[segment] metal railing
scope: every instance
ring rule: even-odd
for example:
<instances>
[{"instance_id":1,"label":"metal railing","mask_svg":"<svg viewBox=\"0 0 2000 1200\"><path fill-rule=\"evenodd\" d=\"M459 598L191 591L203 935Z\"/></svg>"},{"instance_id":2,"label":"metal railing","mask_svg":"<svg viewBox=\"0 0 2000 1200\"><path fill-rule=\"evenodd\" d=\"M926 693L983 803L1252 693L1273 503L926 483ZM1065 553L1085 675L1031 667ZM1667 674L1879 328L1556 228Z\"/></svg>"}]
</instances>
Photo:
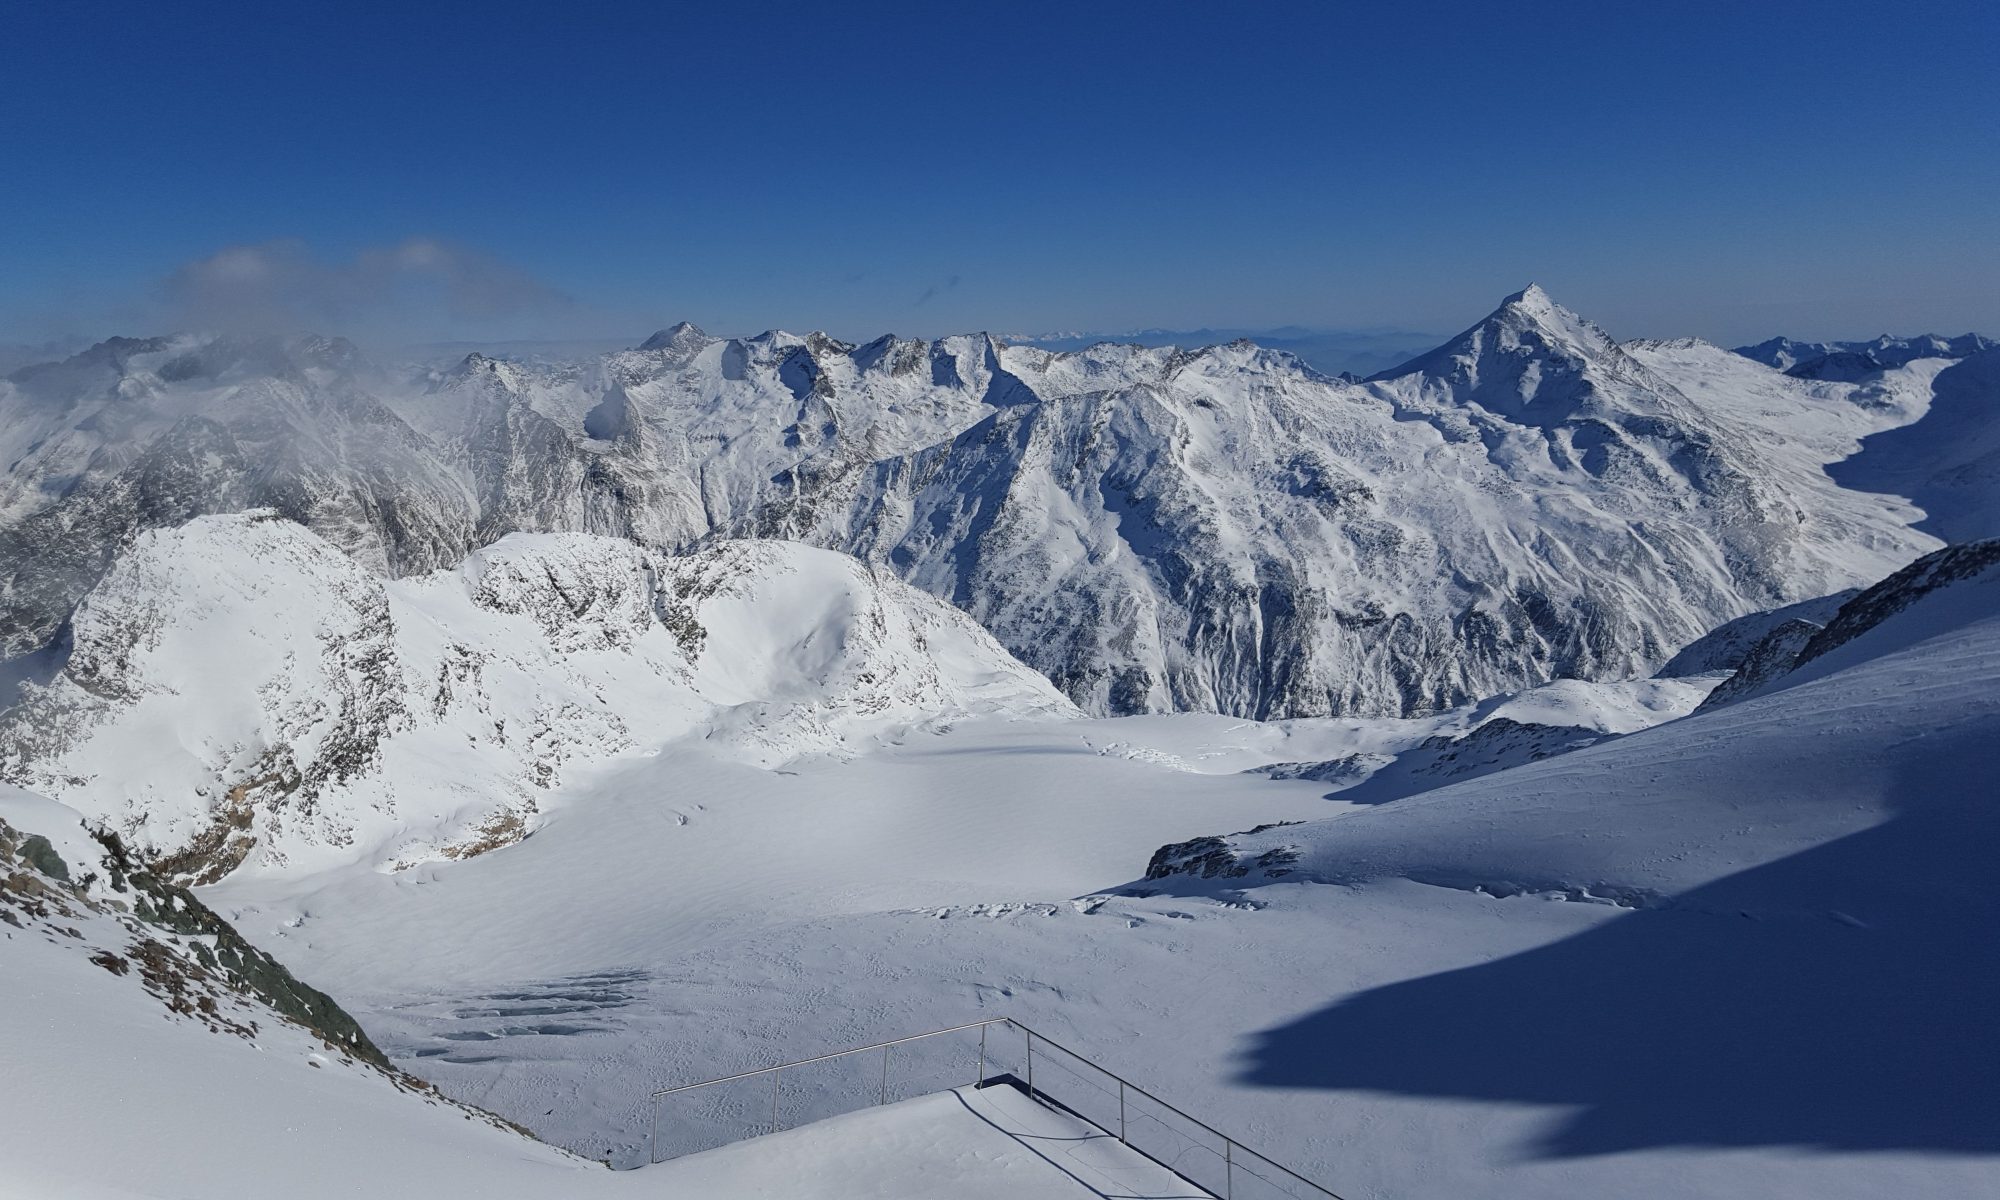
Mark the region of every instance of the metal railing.
<instances>
[{"instance_id":1,"label":"metal railing","mask_svg":"<svg viewBox=\"0 0 2000 1200\"><path fill-rule=\"evenodd\" d=\"M1193 1185L1225 1200L1262 1200L1267 1197L1340 1199L1336 1194L1012 1018L995 1018L652 1092L651 1162L658 1162L865 1107L898 1099L964 1086L1015 1085L1032 1098L1072 1114ZM826 1073L876 1051L881 1054L879 1069L826 1078ZM661 1154L662 1103L681 1106L671 1129L668 1153ZM995 1026L1012 1028L1024 1035L1017 1061L1012 1038L988 1038ZM892 1061L901 1068L892 1078Z\"/></svg>"}]
</instances>

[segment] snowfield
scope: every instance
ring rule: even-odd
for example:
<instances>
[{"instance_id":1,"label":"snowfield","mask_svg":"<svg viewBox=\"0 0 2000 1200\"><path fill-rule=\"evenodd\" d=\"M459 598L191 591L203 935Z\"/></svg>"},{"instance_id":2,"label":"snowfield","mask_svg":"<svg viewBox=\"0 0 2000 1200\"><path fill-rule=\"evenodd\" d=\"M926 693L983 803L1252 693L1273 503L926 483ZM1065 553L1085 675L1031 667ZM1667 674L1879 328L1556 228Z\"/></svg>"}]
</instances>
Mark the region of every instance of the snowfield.
<instances>
[{"instance_id":1,"label":"snowfield","mask_svg":"<svg viewBox=\"0 0 2000 1200\"><path fill-rule=\"evenodd\" d=\"M1317 782L1188 769L1297 753L1300 733L1200 716L970 729L789 776L668 753L601 772L530 841L465 863L393 875L348 870L306 889L245 877L207 891L247 932L341 992L401 1062L583 1154L628 1163L643 1154L645 1090L992 1015L1017 1015L1348 1195L1534 1197L1643 1188L1652 1196L1981 1196L1996 1179L1994 1041L1983 1016L2000 989L1988 938L1996 904L1977 880L1996 833L1984 786L2000 748L2000 611L1990 570L1936 589L1848 644L1840 670L1719 710L1385 805L1347 805ZM1279 820L1304 820L1219 842L1245 873L1140 875L1152 847ZM669 786L689 786L710 799L693 812L663 801Z\"/></svg>"},{"instance_id":2,"label":"snowfield","mask_svg":"<svg viewBox=\"0 0 2000 1200\"><path fill-rule=\"evenodd\" d=\"M1992 525L1992 349L1974 338L1724 350L1696 341L1618 343L1532 287L1446 346L1364 383L1336 381L1247 343L1192 352L1107 346L1060 354L975 337L846 345L818 335L719 340L682 325L602 361L524 364L479 357L396 386L339 341L120 340L0 383L0 596L12 649L0 737L0 1196L999 1197L1198 1194L1069 1116L908 1057L801 1080L784 1113L834 1118L651 1166L652 1090L994 1017L1015 1017L1352 1200L1988 1197L2000 1193L2000 902L1987 880L2000 850L2000 544Z\"/></svg>"}]
</instances>

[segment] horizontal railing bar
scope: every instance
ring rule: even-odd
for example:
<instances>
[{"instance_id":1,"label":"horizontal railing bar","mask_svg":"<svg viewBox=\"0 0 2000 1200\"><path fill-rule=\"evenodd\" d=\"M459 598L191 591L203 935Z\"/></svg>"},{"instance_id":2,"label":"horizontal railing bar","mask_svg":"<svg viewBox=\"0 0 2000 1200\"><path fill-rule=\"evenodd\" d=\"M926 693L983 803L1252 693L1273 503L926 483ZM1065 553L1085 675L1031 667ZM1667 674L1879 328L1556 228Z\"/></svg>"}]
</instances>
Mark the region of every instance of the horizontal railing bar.
<instances>
[{"instance_id":1,"label":"horizontal railing bar","mask_svg":"<svg viewBox=\"0 0 2000 1200\"><path fill-rule=\"evenodd\" d=\"M760 1075L831 1060L951 1033L999 1024L1011 1025L1121 1084L1191 1124L1222 1140L1227 1147L1243 1150L1301 1183L1336 1200L1340 1200L1337 1194L1277 1161L1259 1152L1139 1086L1110 1071L1094 1061L1011 1017L1000 1017L937 1030L708 1080L655 1091L650 1094L652 1099L689 1090L756 1077Z\"/></svg>"},{"instance_id":2,"label":"horizontal railing bar","mask_svg":"<svg viewBox=\"0 0 2000 1200\"><path fill-rule=\"evenodd\" d=\"M1189 1114L1103 1067L1093 1060L1030 1028L1018 1020L1003 1018L998 1023L1012 1024L1042 1041L1124 1085L1192 1124L1223 1140L1228 1145L1245 1150L1303 1183L1329 1196L1336 1196L1331 1191Z\"/></svg>"},{"instance_id":3,"label":"horizontal railing bar","mask_svg":"<svg viewBox=\"0 0 2000 1200\"><path fill-rule=\"evenodd\" d=\"M1019 1024L1008 1018L997 1018L936 1030L889 1041L781 1064L732 1075L655 1091L649 1094L656 1097L707 1086L740 1080L775 1071L779 1071L862 1053L895 1045L965 1030L1006 1023Z\"/></svg>"}]
</instances>

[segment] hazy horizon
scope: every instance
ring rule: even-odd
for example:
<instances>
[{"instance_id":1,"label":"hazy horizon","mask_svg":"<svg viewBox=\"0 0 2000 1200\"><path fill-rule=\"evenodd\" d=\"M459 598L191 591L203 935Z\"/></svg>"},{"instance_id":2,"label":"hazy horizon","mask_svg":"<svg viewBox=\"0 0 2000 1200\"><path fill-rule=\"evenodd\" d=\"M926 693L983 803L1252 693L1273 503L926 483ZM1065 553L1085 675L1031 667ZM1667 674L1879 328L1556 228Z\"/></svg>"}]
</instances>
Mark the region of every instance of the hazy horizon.
<instances>
[{"instance_id":1,"label":"hazy horizon","mask_svg":"<svg viewBox=\"0 0 2000 1200\"><path fill-rule=\"evenodd\" d=\"M438 6L345 5L336 20L298 26L253 5L30 7L9 17L19 55L0 85L14 185L0 199L9 244L0 278L0 343L180 330L313 328L371 342L633 337L685 318L712 330L821 329L849 338L991 330L1460 330L1532 280L1621 338L1697 336L1721 343L2000 330L2000 243L1990 228L2000 173L2000 99L1989 78L2000 13L1985 4L1933 3L1898 10L1896 25L1950 36L1865 37L1884 22L1874 5L1683 4L1668 12L1556 2L1522 14L1464 2L1375 9L1293 5L1157 19L1032 3L972 22L906 4L766 6L756 14L613 3L574 21ZM1851 30L1855 69L1836 69L1821 50L1827 29Z\"/></svg>"}]
</instances>

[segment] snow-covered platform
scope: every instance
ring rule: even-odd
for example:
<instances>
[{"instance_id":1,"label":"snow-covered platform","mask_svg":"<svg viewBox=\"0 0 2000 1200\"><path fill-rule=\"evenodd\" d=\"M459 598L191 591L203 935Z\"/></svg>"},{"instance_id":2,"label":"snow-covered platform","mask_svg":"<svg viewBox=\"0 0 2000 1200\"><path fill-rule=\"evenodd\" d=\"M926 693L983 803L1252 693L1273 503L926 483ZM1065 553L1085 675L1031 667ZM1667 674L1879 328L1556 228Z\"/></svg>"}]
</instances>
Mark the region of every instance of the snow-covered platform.
<instances>
[{"instance_id":1,"label":"snow-covered platform","mask_svg":"<svg viewBox=\"0 0 2000 1200\"><path fill-rule=\"evenodd\" d=\"M800 1200L921 1200L947 1196L959 1200L1072 1200L1089 1196L1154 1200L1212 1197L1094 1126L1007 1085L942 1092L843 1115L666 1162L630 1173L654 1186L637 1188L638 1194Z\"/></svg>"}]
</instances>

